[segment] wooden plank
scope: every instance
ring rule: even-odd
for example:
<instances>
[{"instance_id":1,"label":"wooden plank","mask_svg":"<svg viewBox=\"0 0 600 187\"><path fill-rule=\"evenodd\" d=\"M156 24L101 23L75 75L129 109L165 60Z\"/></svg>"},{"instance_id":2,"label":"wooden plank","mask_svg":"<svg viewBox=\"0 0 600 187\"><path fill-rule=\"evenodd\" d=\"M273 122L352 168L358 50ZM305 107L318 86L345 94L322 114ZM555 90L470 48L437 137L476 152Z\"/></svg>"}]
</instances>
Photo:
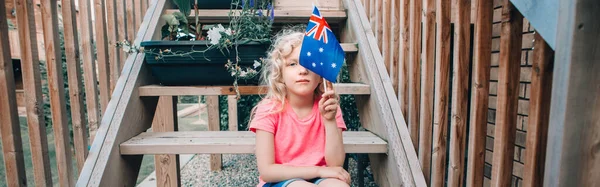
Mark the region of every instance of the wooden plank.
<instances>
[{"instance_id":1,"label":"wooden plank","mask_svg":"<svg viewBox=\"0 0 600 187\"><path fill-rule=\"evenodd\" d=\"M52 185L52 181L48 151L47 136L43 108L43 102L41 86L40 64L38 58L37 39L35 33L36 29L34 21L34 4L30 1L16 1L17 26L19 31L19 41L21 50L21 63L23 84L25 93L28 126L35 185L46 186Z\"/></svg>"},{"instance_id":2,"label":"wooden plank","mask_svg":"<svg viewBox=\"0 0 600 187\"><path fill-rule=\"evenodd\" d=\"M113 91L120 74L120 68L121 70L120 61L120 56L119 50L116 45L119 40L117 39L117 35L119 31L117 27L116 6L116 0L107 0L106 3L106 17L107 35L108 57L108 61L110 72L110 89L111 87L110 94Z\"/></svg>"},{"instance_id":3,"label":"wooden plank","mask_svg":"<svg viewBox=\"0 0 600 187\"><path fill-rule=\"evenodd\" d=\"M408 123L411 137L415 150L418 151L419 139L420 100L421 86L421 66L420 68L421 60L420 58L421 54L421 36L422 0L412 0L410 3L410 8L409 12L410 16L410 27L409 50L408 57L409 55L408 68L408 95L409 99L408 108Z\"/></svg>"},{"instance_id":4,"label":"wooden plank","mask_svg":"<svg viewBox=\"0 0 600 187\"><path fill-rule=\"evenodd\" d=\"M115 91L104 115L101 128L98 131L98 136L91 147L90 153L80 174L76 186L131 186L135 185L137 173L142 160L142 156L135 156L121 157L118 151L118 145L128 139L135 136L149 128L158 98L157 97L140 99L137 90L140 85L144 85L148 84L146 81L149 71L143 64L143 54L130 55L124 65L123 74L119 79L115 88ZM165 0L161 0L151 6L145 17L148 22L143 22L140 31L134 43L137 45L143 40L149 40L153 36L160 18L165 7ZM143 124L141 125L131 125L133 124Z\"/></svg>"},{"instance_id":5,"label":"wooden plank","mask_svg":"<svg viewBox=\"0 0 600 187\"><path fill-rule=\"evenodd\" d=\"M312 6L315 5L319 7L319 10L331 10L331 9L335 10L339 10L343 9L343 5L340 0L331 0L309 1L300 1L280 0L274 0L273 2L275 6L275 11L288 9L291 10L311 10L312 12Z\"/></svg>"},{"instance_id":6,"label":"wooden plank","mask_svg":"<svg viewBox=\"0 0 600 187\"><path fill-rule=\"evenodd\" d=\"M89 0L79 0L79 15L81 19L78 19L80 27L81 49L83 67L83 71L85 86L85 97L89 130L90 142L94 140L95 136L101 117L99 105L98 100L99 102L98 94L99 92L97 82L95 59L94 53L92 47L93 40L91 18L91 6Z\"/></svg>"},{"instance_id":7,"label":"wooden plank","mask_svg":"<svg viewBox=\"0 0 600 187\"><path fill-rule=\"evenodd\" d=\"M473 66L473 81L471 107L471 114L469 132L469 136L467 172L467 186L483 186L485 158L485 142L486 138L489 90L491 55L492 21L493 13L493 1L477 1L475 30Z\"/></svg>"},{"instance_id":8,"label":"wooden plank","mask_svg":"<svg viewBox=\"0 0 600 187\"><path fill-rule=\"evenodd\" d=\"M310 16L306 10L290 10L287 9L283 10L276 10L274 13L274 23L306 23ZM230 10L226 9L208 9L206 10L199 11L199 21L202 23L228 22ZM346 11L342 10L320 10L321 15L324 16L329 24L334 24L341 23L345 21L347 16ZM166 13L178 12L180 10L174 9L167 9ZM189 15L188 20L195 21L195 17L193 13ZM240 15L237 13L241 10L234 10L234 15Z\"/></svg>"},{"instance_id":9,"label":"wooden plank","mask_svg":"<svg viewBox=\"0 0 600 187\"><path fill-rule=\"evenodd\" d=\"M141 96L159 96L170 95L174 96L179 95L236 95L235 88L232 86L169 86L151 85L146 86L140 86L139 91ZM358 95L368 95L371 93L370 86L366 84L356 83L339 83L334 85L337 94L345 95L349 94ZM265 94L268 90L268 86L238 86L241 95L248 95Z\"/></svg>"},{"instance_id":10,"label":"wooden plank","mask_svg":"<svg viewBox=\"0 0 600 187\"><path fill-rule=\"evenodd\" d=\"M381 0L372 0L368 3L370 3L369 10L368 18L369 19L365 20L369 22L372 29L376 29L376 17L375 19L377 8L377 2ZM377 40L378 37L377 32L374 30L372 30L374 35ZM379 47L378 48L379 50Z\"/></svg>"},{"instance_id":11,"label":"wooden plank","mask_svg":"<svg viewBox=\"0 0 600 187\"><path fill-rule=\"evenodd\" d=\"M254 133L247 131L182 131L178 132L146 132L134 137L120 145L120 153L124 155L149 154L163 154L167 153L186 154L199 154L220 153L243 154L253 154L255 151L255 137ZM347 153L387 153L387 143L382 139L370 132L366 131L348 131L343 133L344 146Z\"/></svg>"},{"instance_id":12,"label":"wooden plank","mask_svg":"<svg viewBox=\"0 0 600 187\"><path fill-rule=\"evenodd\" d=\"M391 27L390 39L391 39L389 52L390 58L390 69L388 70L390 73L390 77L392 81L392 86L397 96L398 94L399 78L399 53L400 37L399 39L400 33L400 2L398 1L392 0L390 5L391 15L390 21Z\"/></svg>"},{"instance_id":13,"label":"wooden plank","mask_svg":"<svg viewBox=\"0 0 600 187\"><path fill-rule=\"evenodd\" d=\"M423 64L421 76L422 76L420 108L420 115L419 148L419 159L424 175L426 182L430 185L431 160L433 119L434 85L434 79L435 49L435 0L425 0L424 2L423 19L423 40L424 48L422 55Z\"/></svg>"},{"instance_id":14,"label":"wooden plank","mask_svg":"<svg viewBox=\"0 0 600 187\"><path fill-rule=\"evenodd\" d=\"M5 0L0 0L0 112L0 132L2 147L2 152L4 159L5 174L4 183L8 186L26 186L26 178L21 133L16 100L15 85L11 55L11 50L8 32L8 26L6 16Z\"/></svg>"},{"instance_id":15,"label":"wooden plank","mask_svg":"<svg viewBox=\"0 0 600 187\"><path fill-rule=\"evenodd\" d=\"M378 40L378 46L381 52L383 52L383 47L382 49L383 43L388 42L386 41L381 40L385 38L385 36L383 36L383 28L384 26L382 22L384 18L382 16L383 8L382 8L384 0L376 0L375 3L376 7L375 8L375 18L374 16L375 25L374 29L375 35Z\"/></svg>"},{"instance_id":16,"label":"wooden plank","mask_svg":"<svg viewBox=\"0 0 600 187\"><path fill-rule=\"evenodd\" d=\"M42 16L42 21L44 33L44 42L47 62L48 81L51 111L56 151L56 162L58 170L59 185L64 186L74 186L72 162L72 153L70 143L70 132L69 132L66 106L62 65L62 59L59 42L54 40L58 38L58 17L57 2L54 0L41 0Z\"/></svg>"},{"instance_id":17,"label":"wooden plank","mask_svg":"<svg viewBox=\"0 0 600 187\"><path fill-rule=\"evenodd\" d=\"M366 14L366 15L370 15L370 5L372 0L364 0L363 5L364 10Z\"/></svg>"},{"instance_id":18,"label":"wooden plank","mask_svg":"<svg viewBox=\"0 0 600 187\"><path fill-rule=\"evenodd\" d=\"M384 59L385 64L388 75L391 75L391 62L392 64L390 52L391 44L393 42L391 39L391 33L390 33L392 28L390 19L392 19L391 8L391 0L383 0L382 11L381 15L380 16L382 20L381 24L382 38L382 45L381 47L382 51L382 55Z\"/></svg>"},{"instance_id":19,"label":"wooden plank","mask_svg":"<svg viewBox=\"0 0 600 187\"><path fill-rule=\"evenodd\" d=\"M556 39L557 48L554 66L552 96L548 134L548 146L544 177L544 184L548 186L600 186L600 161L599 157L600 125L600 77L597 73L600 69L600 53L598 43L600 28L598 24L600 1L592 0L576 0L574 1L560 1L559 8L558 25L560 25Z\"/></svg>"},{"instance_id":20,"label":"wooden plank","mask_svg":"<svg viewBox=\"0 0 600 187\"><path fill-rule=\"evenodd\" d=\"M235 95L229 95L228 97L227 95L228 103L228 115L229 127L229 131L238 131L238 112L237 101L238 101Z\"/></svg>"},{"instance_id":21,"label":"wooden plank","mask_svg":"<svg viewBox=\"0 0 600 187\"><path fill-rule=\"evenodd\" d=\"M142 6L141 1L144 1L142 0L137 0L139 1L134 1L134 8L133 6L134 12L134 22L135 32L137 32L139 28L142 21Z\"/></svg>"},{"instance_id":22,"label":"wooden plank","mask_svg":"<svg viewBox=\"0 0 600 187\"><path fill-rule=\"evenodd\" d=\"M110 99L111 92L110 79L110 69L108 52L109 52L108 48L107 25L106 26L105 0L94 0L95 25L95 36L96 41L95 41L97 61L98 73L98 79L100 95L100 107L101 111L105 111L107 105Z\"/></svg>"},{"instance_id":23,"label":"wooden plank","mask_svg":"<svg viewBox=\"0 0 600 187\"><path fill-rule=\"evenodd\" d=\"M71 114L71 118L73 133L75 155L77 162L78 172L82 169L86 158L88 154L88 139L87 124L84 107L83 96L83 90L80 60L79 51L79 44L75 6L74 0L62 0L62 11L64 31L64 43L69 89L69 93Z\"/></svg>"},{"instance_id":24,"label":"wooden plank","mask_svg":"<svg viewBox=\"0 0 600 187\"><path fill-rule=\"evenodd\" d=\"M125 2L125 16L126 24L125 22L126 32L126 39L130 44L135 38L134 39L136 31L137 30L135 26L135 19L134 14L135 0L124 0Z\"/></svg>"},{"instance_id":25,"label":"wooden plank","mask_svg":"<svg viewBox=\"0 0 600 187\"><path fill-rule=\"evenodd\" d=\"M515 134L517 118L518 98L518 90L520 74L520 67L523 17L517 9L508 0L504 0L502 15L502 26L498 80L498 92L494 141L494 148L491 187L511 185L512 179Z\"/></svg>"},{"instance_id":26,"label":"wooden plank","mask_svg":"<svg viewBox=\"0 0 600 187\"><path fill-rule=\"evenodd\" d=\"M448 172L448 186L463 186L464 182L464 165L467 133L466 135L468 112L467 114L468 102L469 63L470 51L470 0L456 0L454 5L456 9L457 20L455 24L454 39L454 58L452 96L452 111L450 139L450 152Z\"/></svg>"},{"instance_id":27,"label":"wooden plank","mask_svg":"<svg viewBox=\"0 0 600 187\"><path fill-rule=\"evenodd\" d=\"M413 147L407 127L401 112L399 104L393 89L389 76L385 75L385 67L383 63L383 59L376 45L376 40L368 23L366 14L361 11L362 7L358 0L344 0L348 13L350 27L356 35L358 42L361 47L356 59L360 59L365 63L358 63L358 69L363 69L372 89L372 93L367 100L361 100L362 104L359 108L362 123L367 124L377 121L382 121L385 123L371 124L371 126L378 126L376 134L381 137L385 137L388 143L388 155L376 155L370 154L373 170L378 170L377 182L382 186L389 186L406 185L425 186L426 184L422 172L418 163L418 159Z\"/></svg>"},{"instance_id":28,"label":"wooden plank","mask_svg":"<svg viewBox=\"0 0 600 187\"><path fill-rule=\"evenodd\" d=\"M400 0L400 27L400 42L399 57L400 55L399 64L399 81L398 98L401 110L404 117L408 117L409 95L408 85L409 77L409 58L410 44L409 40L410 36L410 13L410 0Z\"/></svg>"},{"instance_id":29,"label":"wooden plank","mask_svg":"<svg viewBox=\"0 0 600 187\"><path fill-rule=\"evenodd\" d=\"M529 121L527 127L526 147L524 159L525 166L523 173L523 186L530 187L541 186L543 180L546 151L548 127L549 119L552 88L552 80L554 57L554 52L550 47L537 32L535 38L534 50L532 62L533 69L536 69L532 73L532 79L530 92L529 115L528 117Z\"/></svg>"},{"instance_id":30,"label":"wooden plank","mask_svg":"<svg viewBox=\"0 0 600 187\"><path fill-rule=\"evenodd\" d=\"M436 78L435 83L434 109L433 132L434 130L433 144L431 173L431 187L443 187L445 183L446 160L448 121L449 88L450 54L450 14L451 6L450 1L436 1L436 24L437 28L436 39L436 55L435 74Z\"/></svg>"},{"instance_id":31,"label":"wooden plank","mask_svg":"<svg viewBox=\"0 0 600 187\"><path fill-rule=\"evenodd\" d=\"M155 155L155 162L157 186L164 187L168 186L175 187L181 185L180 180L179 159L179 155L171 153L167 154L159 154ZM152 125L152 132L173 132L178 130L177 125L177 119L176 115L177 101L176 97L172 96L160 96L155 114L155 120Z\"/></svg>"},{"instance_id":32,"label":"wooden plank","mask_svg":"<svg viewBox=\"0 0 600 187\"><path fill-rule=\"evenodd\" d=\"M117 34L116 36L117 42L122 42L126 40L127 36L127 30L125 20L126 22L125 15L126 17L125 8L125 0L116 0L115 10L116 18L116 23L117 21L116 26ZM117 51L117 56L119 56L118 62L119 68L120 71L123 67L126 59L127 59L128 54L124 52L120 47Z\"/></svg>"},{"instance_id":33,"label":"wooden plank","mask_svg":"<svg viewBox=\"0 0 600 187\"><path fill-rule=\"evenodd\" d=\"M219 100L219 96L217 95L213 95L209 96L205 96L206 100L208 119L208 130L211 131L219 131L220 129L220 119ZM222 155L218 154L211 154L210 157L210 170L213 171L217 171L221 170L222 164Z\"/></svg>"},{"instance_id":34,"label":"wooden plank","mask_svg":"<svg viewBox=\"0 0 600 187\"><path fill-rule=\"evenodd\" d=\"M141 10L140 19L142 14L143 16L146 11L148 7L148 1L146 0L141 0ZM143 20L138 21L141 23Z\"/></svg>"}]
</instances>

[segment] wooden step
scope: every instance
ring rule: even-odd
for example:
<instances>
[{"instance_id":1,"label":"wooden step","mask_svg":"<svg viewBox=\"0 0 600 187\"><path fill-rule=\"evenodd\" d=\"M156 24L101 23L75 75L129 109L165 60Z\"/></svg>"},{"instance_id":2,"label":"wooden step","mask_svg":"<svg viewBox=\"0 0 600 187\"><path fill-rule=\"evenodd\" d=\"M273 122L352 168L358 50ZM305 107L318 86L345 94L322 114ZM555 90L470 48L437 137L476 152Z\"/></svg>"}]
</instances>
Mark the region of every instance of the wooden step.
<instances>
[{"instance_id":1,"label":"wooden step","mask_svg":"<svg viewBox=\"0 0 600 187\"><path fill-rule=\"evenodd\" d=\"M179 132L145 132L125 142L120 145L120 154L125 155L154 154L253 154L255 147L255 134L249 131L181 131ZM368 131L348 131L343 133L344 148L347 153L387 153L387 142Z\"/></svg>"},{"instance_id":2,"label":"wooden step","mask_svg":"<svg viewBox=\"0 0 600 187\"><path fill-rule=\"evenodd\" d=\"M236 94L235 90L233 86L172 86L150 85L140 86L139 91L140 96L170 96L193 95L234 95ZM337 83L333 85L337 94L344 95L369 95L371 90L369 85L360 83ZM241 95L249 95L266 94L268 87L266 86L238 86Z\"/></svg>"},{"instance_id":3,"label":"wooden step","mask_svg":"<svg viewBox=\"0 0 600 187\"><path fill-rule=\"evenodd\" d=\"M275 10L274 17L274 23L307 23L312 12L312 10ZM216 9L212 10L210 9L208 10L199 10L199 21L203 23L222 23L229 22L229 17L230 9ZM320 12L325 18L329 24L334 24L341 23L345 21L347 17L345 10L321 10ZM193 10L188 19L190 23L195 22L195 14ZM174 12L178 12L178 9L167 9L166 13L170 14ZM239 11L238 9L233 11ZM234 15L238 15L236 12Z\"/></svg>"}]
</instances>

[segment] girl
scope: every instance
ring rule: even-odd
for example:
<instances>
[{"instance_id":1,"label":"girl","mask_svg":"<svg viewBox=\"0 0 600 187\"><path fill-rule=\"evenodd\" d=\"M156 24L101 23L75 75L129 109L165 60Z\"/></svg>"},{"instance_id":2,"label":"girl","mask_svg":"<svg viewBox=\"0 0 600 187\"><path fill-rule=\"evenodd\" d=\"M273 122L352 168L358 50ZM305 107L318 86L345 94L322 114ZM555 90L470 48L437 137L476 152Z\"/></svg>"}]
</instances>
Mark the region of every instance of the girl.
<instances>
[{"instance_id":1,"label":"girl","mask_svg":"<svg viewBox=\"0 0 600 187\"><path fill-rule=\"evenodd\" d=\"M350 186L350 174L341 167L345 158L345 153L342 140L342 131L346 129L336 95L330 82L328 84L328 91L323 91L322 78L299 64L299 55L304 33L287 30L279 34L273 45L263 68L262 80L268 85L268 92L266 96L253 110L253 115L250 125L250 130L256 133L256 154L258 169L260 174L258 187L340 186Z\"/></svg>"}]
</instances>

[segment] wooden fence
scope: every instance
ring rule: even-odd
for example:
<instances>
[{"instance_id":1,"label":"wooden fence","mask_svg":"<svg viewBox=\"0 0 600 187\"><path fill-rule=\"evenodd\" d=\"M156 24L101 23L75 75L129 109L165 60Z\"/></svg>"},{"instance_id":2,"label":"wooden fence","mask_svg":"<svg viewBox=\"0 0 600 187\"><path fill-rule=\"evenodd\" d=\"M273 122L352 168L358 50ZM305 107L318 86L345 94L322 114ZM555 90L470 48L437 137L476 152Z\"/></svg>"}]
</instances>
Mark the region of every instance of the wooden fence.
<instances>
[{"instance_id":1,"label":"wooden fence","mask_svg":"<svg viewBox=\"0 0 600 187\"><path fill-rule=\"evenodd\" d=\"M147 0L78 0L34 0L0 1L0 68L0 119L3 150L8 186L53 186L48 153L48 140L46 136L46 123L43 110L42 83L47 82L48 86L53 128L55 139L59 186L74 186L75 173L82 168L88 153L88 146L93 139L102 113L107 106L127 55L116 47L117 42L126 40L130 41L143 19L142 15L151 3ZM17 92L23 92L28 125L35 184L26 184L24 160L23 151L17 107ZM11 55L11 51L16 51L22 65L22 79L23 91L16 90ZM72 123L68 125L65 89L63 77L63 62L66 66ZM40 62L39 53L44 53L47 70L47 81L40 75ZM64 58L62 54L59 35L61 29L64 35ZM18 32L18 37L7 37L9 32ZM7 20L11 21L16 28L9 30ZM72 168L73 154L77 163L77 168ZM73 141L70 137L69 125L72 125ZM38 31L35 25L42 25L43 32ZM42 52L35 46L43 42ZM7 8L15 12L6 12Z\"/></svg>"},{"instance_id":2,"label":"wooden fence","mask_svg":"<svg viewBox=\"0 0 600 187\"><path fill-rule=\"evenodd\" d=\"M521 48L522 43L531 42L522 39L523 17L508 0L447 0L362 0L364 6L380 48L410 132L427 184L431 186L490 186L514 186L515 182L512 177L519 94L522 55ZM531 67L537 71L529 73L531 81L528 119L527 134L524 175L522 179L525 186L537 186L541 184L543 173L547 137L552 79L553 50L536 34ZM497 72L496 114L493 144L493 155L491 181L484 181L484 172L488 118L490 87L491 62L496 60ZM492 43L492 18L498 16L499 22L500 43ZM492 46L499 47L499 58L492 59Z\"/></svg>"}]
</instances>

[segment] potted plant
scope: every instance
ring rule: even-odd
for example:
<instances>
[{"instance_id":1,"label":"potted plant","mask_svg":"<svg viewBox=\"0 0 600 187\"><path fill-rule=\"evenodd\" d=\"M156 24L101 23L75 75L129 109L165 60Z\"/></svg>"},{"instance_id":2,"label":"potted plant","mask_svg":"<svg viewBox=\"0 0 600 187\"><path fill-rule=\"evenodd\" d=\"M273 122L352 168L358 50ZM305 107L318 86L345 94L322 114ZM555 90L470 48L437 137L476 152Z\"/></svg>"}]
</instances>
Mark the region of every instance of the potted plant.
<instances>
[{"instance_id":1,"label":"potted plant","mask_svg":"<svg viewBox=\"0 0 600 187\"><path fill-rule=\"evenodd\" d=\"M234 0L231 4L228 23L211 25L201 25L198 21L198 5L196 0L194 6L196 18L196 23L190 23L187 19L191 12L190 0L172 0L178 6L180 11L162 16L166 23L161 30L163 41L143 41L141 46L146 56L146 62L149 66L153 74L162 85L233 85L237 87L238 82L242 84L258 84L258 73L262 64L262 60L270 44L271 28L273 21L273 8L270 0Z\"/></svg>"}]
</instances>

